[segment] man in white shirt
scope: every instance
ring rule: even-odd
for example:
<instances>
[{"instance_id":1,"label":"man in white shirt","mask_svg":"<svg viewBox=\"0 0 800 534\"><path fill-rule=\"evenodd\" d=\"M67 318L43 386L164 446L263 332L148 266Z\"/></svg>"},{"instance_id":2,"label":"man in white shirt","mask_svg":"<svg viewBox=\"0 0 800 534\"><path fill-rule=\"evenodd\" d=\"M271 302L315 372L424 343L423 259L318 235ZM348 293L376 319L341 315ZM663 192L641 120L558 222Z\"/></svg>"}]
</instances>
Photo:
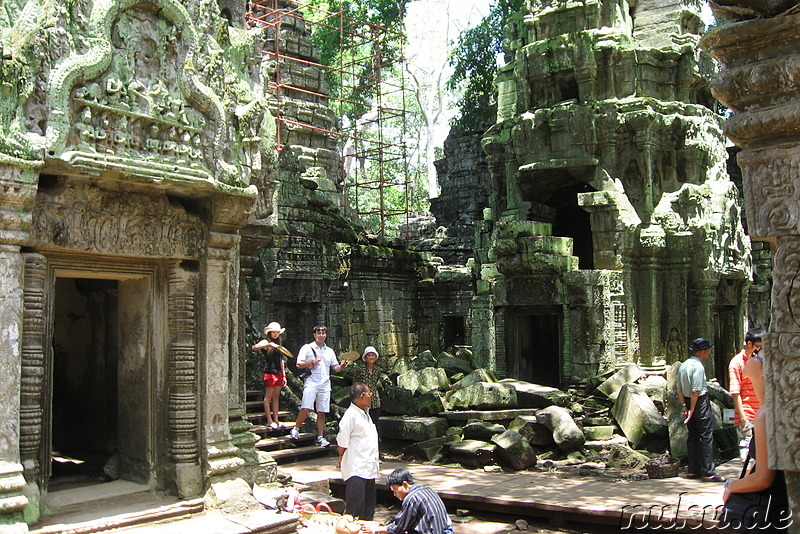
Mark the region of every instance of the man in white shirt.
<instances>
[{"instance_id":1,"label":"man in white shirt","mask_svg":"<svg viewBox=\"0 0 800 534\"><path fill-rule=\"evenodd\" d=\"M376 499L375 481L379 474L379 445L377 429L368 413L371 400L371 392L368 385L358 382L352 385L350 395L351 403L339 423L339 432L337 436L338 466L346 483L345 501L347 513L359 519L370 521L374 518Z\"/></svg>"},{"instance_id":2,"label":"man in white shirt","mask_svg":"<svg viewBox=\"0 0 800 534\"><path fill-rule=\"evenodd\" d=\"M294 427L290 433L292 439L299 439L299 430L307 417L309 412L315 409L317 416L317 433L316 444L323 447L327 447L331 444L323 437L327 413L330 407L330 395L331 391L330 374L331 368L335 372L340 372L347 366L348 362L344 360L340 365L333 350L325 344L327 337L327 328L323 326L316 326L312 331L314 342L304 345L299 351L296 364L298 369L309 369L311 374L305 379L301 407Z\"/></svg>"}]
</instances>

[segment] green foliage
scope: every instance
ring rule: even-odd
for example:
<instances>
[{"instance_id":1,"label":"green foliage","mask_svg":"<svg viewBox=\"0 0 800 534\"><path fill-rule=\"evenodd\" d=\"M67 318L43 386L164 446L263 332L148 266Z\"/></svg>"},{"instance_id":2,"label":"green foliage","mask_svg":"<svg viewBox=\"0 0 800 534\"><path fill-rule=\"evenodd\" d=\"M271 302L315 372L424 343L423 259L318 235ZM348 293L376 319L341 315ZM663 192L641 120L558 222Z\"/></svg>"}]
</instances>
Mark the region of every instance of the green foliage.
<instances>
[{"instance_id":1,"label":"green foliage","mask_svg":"<svg viewBox=\"0 0 800 534\"><path fill-rule=\"evenodd\" d=\"M344 128L354 135L345 142L359 145L347 149L362 155L357 161L346 160L346 184L347 204L357 212L368 231L389 236L398 236L397 228L405 222L404 211L427 209L428 196L425 184L425 166L403 157L403 145L413 145L418 136L421 120L419 111L402 116L395 111L414 105L413 98L399 90L402 73L401 62L405 40L403 22L408 0L312 0L312 8L304 8L303 17L317 23L312 26L312 43L319 49L321 63L333 68L325 74L332 105ZM382 93L380 101L376 98L379 89ZM381 88L379 79L386 82ZM383 156L376 155L383 150Z\"/></svg>"},{"instance_id":2,"label":"green foliage","mask_svg":"<svg viewBox=\"0 0 800 534\"><path fill-rule=\"evenodd\" d=\"M497 73L497 56L503 52L503 32L505 27L522 7L522 0L497 0L486 17L477 25L462 32L450 61L455 70L448 83L448 87L454 91L463 85L463 94L458 103L461 116L454 120L452 126L458 131L465 131L477 129L484 123L495 119L497 110L496 91L494 80Z\"/></svg>"},{"instance_id":3,"label":"green foliage","mask_svg":"<svg viewBox=\"0 0 800 534\"><path fill-rule=\"evenodd\" d=\"M402 26L407 0L311 0L312 8L305 8L303 14L306 19L318 23L312 30L312 42L320 51L320 62L335 69L327 72L326 77L330 96L343 100L343 108L338 110L342 116L359 117L370 109L366 103L375 95L377 87L373 82L378 76L376 67L381 66L380 76L384 78L390 74L391 66L387 70L386 65L395 63L399 59L404 41Z\"/></svg>"}]
</instances>

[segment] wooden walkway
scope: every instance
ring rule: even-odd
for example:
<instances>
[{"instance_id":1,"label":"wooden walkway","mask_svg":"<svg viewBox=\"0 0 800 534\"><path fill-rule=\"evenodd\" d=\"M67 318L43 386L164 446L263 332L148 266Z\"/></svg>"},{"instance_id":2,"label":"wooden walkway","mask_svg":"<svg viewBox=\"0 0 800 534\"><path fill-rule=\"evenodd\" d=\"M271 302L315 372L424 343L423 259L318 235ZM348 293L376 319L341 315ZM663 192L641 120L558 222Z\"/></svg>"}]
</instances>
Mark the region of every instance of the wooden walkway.
<instances>
[{"instance_id":1,"label":"wooden walkway","mask_svg":"<svg viewBox=\"0 0 800 534\"><path fill-rule=\"evenodd\" d=\"M496 473L435 465L382 462L379 490L388 498L391 494L385 484L385 477L396 467L406 466L419 482L435 489L449 507L505 513L525 517L547 518L556 529L568 521L589 524L600 524L625 530L664 529L680 532L690 532L713 527L716 508L722 505L721 497L723 488L722 483L709 483L677 477L657 480L600 480L593 476L562 478L535 472ZM296 482L305 483L328 479L334 492L343 496L343 485L335 458L317 458L279 467L280 471L291 475ZM740 462L735 460L718 468L718 473L726 477L738 477Z\"/></svg>"}]
</instances>

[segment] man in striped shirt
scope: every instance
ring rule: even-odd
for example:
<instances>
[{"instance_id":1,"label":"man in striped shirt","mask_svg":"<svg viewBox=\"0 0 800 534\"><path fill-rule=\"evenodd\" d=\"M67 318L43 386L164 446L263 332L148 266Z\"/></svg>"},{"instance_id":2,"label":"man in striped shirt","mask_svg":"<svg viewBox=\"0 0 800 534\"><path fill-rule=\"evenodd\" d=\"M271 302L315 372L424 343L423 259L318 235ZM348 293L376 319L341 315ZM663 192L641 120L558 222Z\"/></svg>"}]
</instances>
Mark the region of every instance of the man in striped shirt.
<instances>
[{"instance_id":1,"label":"man in striped shirt","mask_svg":"<svg viewBox=\"0 0 800 534\"><path fill-rule=\"evenodd\" d=\"M767 332L761 328L754 328L747 331L745 337L745 344L743 350L732 358L728 365L729 381L729 390L733 398L734 406L734 420L740 439L740 454L743 459L746 457L752 432L753 423L756 413L761 406L750 379L743 372L746 362L760 351L762 346L762 336Z\"/></svg>"},{"instance_id":2,"label":"man in striped shirt","mask_svg":"<svg viewBox=\"0 0 800 534\"><path fill-rule=\"evenodd\" d=\"M371 532L394 534L453 534L452 522L441 499L430 487L414 484L414 478L406 468L397 468L387 478L387 483L396 497L402 501L402 508L389 525L378 527Z\"/></svg>"}]
</instances>

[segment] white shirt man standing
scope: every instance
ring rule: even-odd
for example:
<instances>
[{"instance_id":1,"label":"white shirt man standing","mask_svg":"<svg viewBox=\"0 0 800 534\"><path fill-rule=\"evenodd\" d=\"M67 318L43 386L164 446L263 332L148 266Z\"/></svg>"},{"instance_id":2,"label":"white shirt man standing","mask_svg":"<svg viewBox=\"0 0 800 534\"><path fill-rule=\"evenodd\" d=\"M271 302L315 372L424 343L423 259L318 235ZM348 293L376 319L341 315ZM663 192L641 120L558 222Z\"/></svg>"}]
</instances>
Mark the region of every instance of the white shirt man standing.
<instances>
[{"instance_id":1,"label":"white shirt man standing","mask_svg":"<svg viewBox=\"0 0 800 534\"><path fill-rule=\"evenodd\" d=\"M350 396L351 403L339 423L339 432L337 436L338 466L346 483L345 501L346 505L346 513L363 520L371 521L374 517L376 498L375 481L379 475L379 445L377 429L368 412L371 401L371 390L365 383L355 382L351 388Z\"/></svg>"},{"instance_id":2,"label":"white shirt man standing","mask_svg":"<svg viewBox=\"0 0 800 534\"><path fill-rule=\"evenodd\" d=\"M323 447L327 447L331 444L323 437L325 427L326 415L330 408L330 396L331 390L330 375L331 369L335 372L340 372L348 365L347 361L339 363L333 350L325 344L327 337L327 328L323 326L316 326L312 331L314 342L304 345L299 351L296 364L298 369L309 369L311 373L304 383L302 402L295 425L290 434L292 439L299 439L299 430L307 417L309 412L315 409L317 416L316 428L317 432L316 444Z\"/></svg>"}]
</instances>

